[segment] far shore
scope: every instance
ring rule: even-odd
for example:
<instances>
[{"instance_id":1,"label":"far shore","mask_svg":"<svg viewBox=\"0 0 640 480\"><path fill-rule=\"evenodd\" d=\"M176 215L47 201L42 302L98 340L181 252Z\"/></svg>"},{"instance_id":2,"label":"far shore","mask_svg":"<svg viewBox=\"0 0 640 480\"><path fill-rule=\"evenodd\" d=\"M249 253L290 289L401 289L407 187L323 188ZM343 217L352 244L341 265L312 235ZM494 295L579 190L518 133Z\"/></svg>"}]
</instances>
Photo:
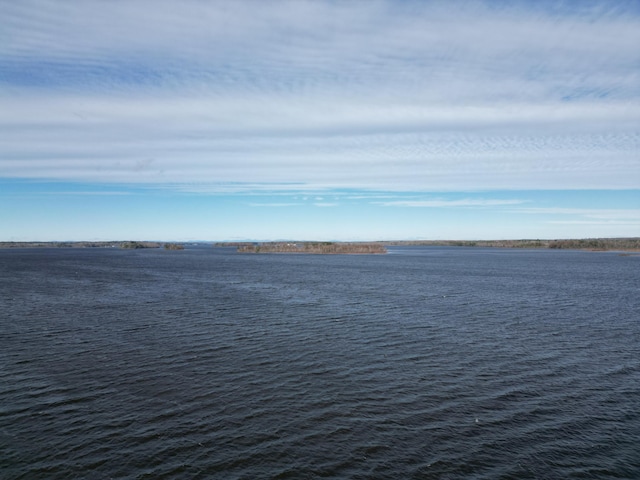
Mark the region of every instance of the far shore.
<instances>
[{"instance_id":1,"label":"far shore","mask_svg":"<svg viewBox=\"0 0 640 480\"><path fill-rule=\"evenodd\" d=\"M357 242L290 241L246 242L187 242L183 244L172 242L146 241L33 241L29 242L11 241L0 242L0 248L115 248L128 249L161 248L168 250L181 250L190 243L209 244L215 247L235 247L239 253L301 253L324 254L385 254L387 247L400 246L406 247L415 246L481 247L488 248L537 249L564 249L594 251L617 251L631 253L640 253L640 237L621 238L549 239L491 240L400 240Z\"/></svg>"},{"instance_id":2,"label":"far shore","mask_svg":"<svg viewBox=\"0 0 640 480\"><path fill-rule=\"evenodd\" d=\"M76 241L26 242L12 242L0 242L0 248L109 248L132 249L164 248L166 250L183 250L184 246L178 243L168 242L144 241Z\"/></svg>"}]
</instances>

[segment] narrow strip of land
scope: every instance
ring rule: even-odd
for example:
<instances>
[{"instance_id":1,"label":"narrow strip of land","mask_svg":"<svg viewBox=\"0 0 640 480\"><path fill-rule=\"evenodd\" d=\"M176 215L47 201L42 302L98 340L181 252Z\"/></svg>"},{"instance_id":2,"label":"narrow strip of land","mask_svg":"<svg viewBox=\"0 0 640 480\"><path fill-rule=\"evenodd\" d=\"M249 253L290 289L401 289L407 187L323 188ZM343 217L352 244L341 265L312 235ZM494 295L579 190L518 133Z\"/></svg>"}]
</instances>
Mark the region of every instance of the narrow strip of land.
<instances>
[{"instance_id":1,"label":"narrow strip of land","mask_svg":"<svg viewBox=\"0 0 640 480\"><path fill-rule=\"evenodd\" d=\"M217 243L218 246L235 246L240 253L386 253L386 247L393 246L442 246L465 247L506 248L535 249L570 249L600 251L640 251L640 237L632 238L608 238L547 240L533 239L511 240L421 240L409 241L405 240L393 241L359 242L243 242Z\"/></svg>"},{"instance_id":2,"label":"narrow strip of land","mask_svg":"<svg viewBox=\"0 0 640 480\"><path fill-rule=\"evenodd\" d=\"M133 249L163 248L167 250L180 250L185 249L183 245L175 243L167 243L152 241L70 241L68 242L0 242L0 248L110 248Z\"/></svg>"},{"instance_id":3,"label":"narrow strip of land","mask_svg":"<svg viewBox=\"0 0 640 480\"><path fill-rule=\"evenodd\" d=\"M640 237L630 237L628 238L598 238L545 240L539 239L501 240L441 240L407 241L392 241L384 242L385 245L392 246L452 246L475 247L520 248L533 249L537 248L562 249L575 249L601 251L614 250L629 250L640 251Z\"/></svg>"},{"instance_id":4,"label":"narrow strip of land","mask_svg":"<svg viewBox=\"0 0 640 480\"><path fill-rule=\"evenodd\" d=\"M251 243L236 246L239 253L294 253L317 254L382 254L387 253L387 249L382 243L358 242L267 242L256 244Z\"/></svg>"},{"instance_id":5,"label":"narrow strip of land","mask_svg":"<svg viewBox=\"0 0 640 480\"><path fill-rule=\"evenodd\" d=\"M398 240L363 242L324 242L302 241L254 242L214 242L213 246L235 247L239 253L299 253L322 254L385 254L388 246L437 246L515 248L528 249L569 249L599 251L627 251L640 252L640 237L630 237L628 238L598 238L545 240L541 239L501 240ZM0 243L0 248L119 248L126 249L163 248L169 250L180 250L184 248L183 244L152 241L110 241L24 242L6 241Z\"/></svg>"}]
</instances>

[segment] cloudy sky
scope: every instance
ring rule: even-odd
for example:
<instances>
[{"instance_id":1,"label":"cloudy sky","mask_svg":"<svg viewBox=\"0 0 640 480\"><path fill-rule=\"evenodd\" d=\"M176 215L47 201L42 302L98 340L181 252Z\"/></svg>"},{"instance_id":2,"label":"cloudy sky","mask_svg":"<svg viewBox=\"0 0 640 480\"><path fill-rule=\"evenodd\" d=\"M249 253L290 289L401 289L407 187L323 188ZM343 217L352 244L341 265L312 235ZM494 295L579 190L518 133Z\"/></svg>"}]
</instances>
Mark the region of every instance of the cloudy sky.
<instances>
[{"instance_id":1,"label":"cloudy sky","mask_svg":"<svg viewBox=\"0 0 640 480\"><path fill-rule=\"evenodd\" d=\"M553 238L640 236L640 1L525 2L423 1L188 1L136 0L117 2L92 1L0 0L0 240L71 240L154 239L162 240L315 239L322 240Z\"/></svg>"}]
</instances>

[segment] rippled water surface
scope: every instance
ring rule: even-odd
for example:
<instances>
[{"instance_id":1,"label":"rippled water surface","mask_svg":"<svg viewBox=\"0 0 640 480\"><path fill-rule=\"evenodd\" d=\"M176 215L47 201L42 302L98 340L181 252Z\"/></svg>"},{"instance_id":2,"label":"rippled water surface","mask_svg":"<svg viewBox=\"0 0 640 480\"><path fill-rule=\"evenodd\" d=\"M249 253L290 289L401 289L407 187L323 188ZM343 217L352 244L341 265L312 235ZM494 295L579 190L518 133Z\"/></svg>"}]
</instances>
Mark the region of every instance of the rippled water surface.
<instances>
[{"instance_id":1,"label":"rippled water surface","mask_svg":"<svg viewBox=\"0 0 640 480\"><path fill-rule=\"evenodd\" d=\"M388 256L241 255L232 250L200 247L179 252L96 249L38 249L0 250L0 476L5 479L135 478L218 478L491 479L640 478L640 257L594 252L443 248L391 248Z\"/></svg>"}]
</instances>

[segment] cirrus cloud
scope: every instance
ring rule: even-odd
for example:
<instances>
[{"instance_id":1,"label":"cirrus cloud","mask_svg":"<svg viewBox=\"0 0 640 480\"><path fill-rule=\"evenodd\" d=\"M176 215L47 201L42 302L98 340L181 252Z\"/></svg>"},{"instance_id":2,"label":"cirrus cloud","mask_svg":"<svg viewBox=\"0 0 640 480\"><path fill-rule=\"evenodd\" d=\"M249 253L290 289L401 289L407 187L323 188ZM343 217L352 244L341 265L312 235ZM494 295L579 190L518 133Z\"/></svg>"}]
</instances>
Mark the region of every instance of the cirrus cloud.
<instances>
[{"instance_id":1,"label":"cirrus cloud","mask_svg":"<svg viewBox=\"0 0 640 480\"><path fill-rule=\"evenodd\" d=\"M0 173L1 177L163 185L167 188L250 191L255 184L291 185L310 190L342 188L417 191L516 189L625 189L638 187L640 138L639 72L640 16L632 1L611 7L607 2L591 2L568 9L519 3L501 8L482 2L427 3L287 1L264 4L251 1L215 3L136 0L116 3L32 1L4 3L0 46L0 128Z\"/></svg>"}]
</instances>

